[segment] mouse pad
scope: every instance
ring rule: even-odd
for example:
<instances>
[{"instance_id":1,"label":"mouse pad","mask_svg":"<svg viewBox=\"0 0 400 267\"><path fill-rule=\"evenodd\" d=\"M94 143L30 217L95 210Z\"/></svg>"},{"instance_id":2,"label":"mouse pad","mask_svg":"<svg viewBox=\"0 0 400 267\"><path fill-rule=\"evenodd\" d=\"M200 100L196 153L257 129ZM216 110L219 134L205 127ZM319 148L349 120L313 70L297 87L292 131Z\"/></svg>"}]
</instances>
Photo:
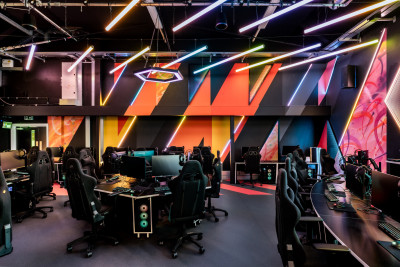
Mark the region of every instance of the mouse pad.
<instances>
[{"instance_id":1,"label":"mouse pad","mask_svg":"<svg viewBox=\"0 0 400 267\"><path fill-rule=\"evenodd\" d=\"M400 250L396 248L392 247L391 242L383 241L376 241L390 253L398 260L400 261Z\"/></svg>"},{"instance_id":2,"label":"mouse pad","mask_svg":"<svg viewBox=\"0 0 400 267\"><path fill-rule=\"evenodd\" d=\"M327 202L328 208L332 210L343 212L357 213L356 212L356 211L351 205L351 204L344 203L343 202L341 207L335 207L334 204L336 203L332 202Z\"/></svg>"},{"instance_id":3,"label":"mouse pad","mask_svg":"<svg viewBox=\"0 0 400 267\"><path fill-rule=\"evenodd\" d=\"M341 191L336 191L338 192L331 192L338 197L346 197L346 196L345 192Z\"/></svg>"}]
</instances>

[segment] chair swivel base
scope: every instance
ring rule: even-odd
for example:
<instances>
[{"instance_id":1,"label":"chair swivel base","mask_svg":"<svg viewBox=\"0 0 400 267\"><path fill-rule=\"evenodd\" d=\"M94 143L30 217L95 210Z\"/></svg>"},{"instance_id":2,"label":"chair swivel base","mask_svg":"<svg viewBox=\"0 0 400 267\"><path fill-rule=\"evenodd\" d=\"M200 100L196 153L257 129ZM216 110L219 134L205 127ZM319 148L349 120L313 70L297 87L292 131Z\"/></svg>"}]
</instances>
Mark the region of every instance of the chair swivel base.
<instances>
[{"instance_id":1,"label":"chair swivel base","mask_svg":"<svg viewBox=\"0 0 400 267\"><path fill-rule=\"evenodd\" d=\"M214 217L214 221L217 222L219 222L219 218L216 216L215 212L218 211L222 212L226 215L224 216L228 216L228 212L227 211L222 209L216 208L213 206L206 208L206 212L210 214Z\"/></svg>"},{"instance_id":2,"label":"chair swivel base","mask_svg":"<svg viewBox=\"0 0 400 267\"><path fill-rule=\"evenodd\" d=\"M54 199L52 200L56 200L56 194L54 193L49 193L44 195L40 198L46 197L50 197Z\"/></svg>"},{"instance_id":3,"label":"chair swivel base","mask_svg":"<svg viewBox=\"0 0 400 267\"><path fill-rule=\"evenodd\" d=\"M17 223L21 223L23 220L24 219L31 216L36 212L42 213L42 219L47 218L47 214L48 212L46 212L42 209L49 209L49 212L54 212L53 211L53 207L51 206L43 206L39 207L34 207L25 212L21 215L15 217Z\"/></svg>"},{"instance_id":4,"label":"chair swivel base","mask_svg":"<svg viewBox=\"0 0 400 267\"><path fill-rule=\"evenodd\" d=\"M171 251L171 255L173 259L176 259L178 257L178 253L177 250L182 246L185 241L188 241L192 243L198 247L199 249L199 253L202 254L206 251L205 250L203 246L202 246L197 242L193 239L193 236L197 236L197 240L201 240L203 236L203 234L199 232L191 232L189 233L185 233L178 238L175 243L174 246ZM163 240L159 240L158 243L159 245L163 245L164 243L164 241Z\"/></svg>"},{"instance_id":5,"label":"chair swivel base","mask_svg":"<svg viewBox=\"0 0 400 267\"><path fill-rule=\"evenodd\" d=\"M73 247L74 246L81 243L86 242L88 243L88 246L86 250L86 257L90 258L93 254L94 244L99 240L105 240L109 241L115 246L119 244L119 241L114 237L107 235L91 231L84 231L84 236L77 239L67 244L67 252L71 254Z\"/></svg>"},{"instance_id":6,"label":"chair swivel base","mask_svg":"<svg viewBox=\"0 0 400 267\"><path fill-rule=\"evenodd\" d=\"M0 250L0 257L10 254L13 250L13 247L12 246L8 248L3 247L5 248L1 249Z\"/></svg>"}]
</instances>

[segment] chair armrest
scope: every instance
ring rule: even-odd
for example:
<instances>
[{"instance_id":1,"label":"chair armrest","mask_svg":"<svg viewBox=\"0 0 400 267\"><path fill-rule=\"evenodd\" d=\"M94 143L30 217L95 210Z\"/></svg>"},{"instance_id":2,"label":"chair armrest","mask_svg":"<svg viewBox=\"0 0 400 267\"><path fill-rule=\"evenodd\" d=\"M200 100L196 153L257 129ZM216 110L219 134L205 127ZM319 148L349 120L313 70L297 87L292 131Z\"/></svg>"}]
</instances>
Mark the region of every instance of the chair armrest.
<instances>
[{"instance_id":1,"label":"chair armrest","mask_svg":"<svg viewBox=\"0 0 400 267\"><path fill-rule=\"evenodd\" d=\"M323 219L319 217L309 216L301 216L299 221L304 222L322 222L323 220Z\"/></svg>"},{"instance_id":2,"label":"chair armrest","mask_svg":"<svg viewBox=\"0 0 400 267\"><path fill-rule=\"evenodd\" d=\"M339 252L349 252L349 250L346 246L333 244L319 243L314 243L312 244L315 249L322 251Z\"/></svg>"}]
</instances>

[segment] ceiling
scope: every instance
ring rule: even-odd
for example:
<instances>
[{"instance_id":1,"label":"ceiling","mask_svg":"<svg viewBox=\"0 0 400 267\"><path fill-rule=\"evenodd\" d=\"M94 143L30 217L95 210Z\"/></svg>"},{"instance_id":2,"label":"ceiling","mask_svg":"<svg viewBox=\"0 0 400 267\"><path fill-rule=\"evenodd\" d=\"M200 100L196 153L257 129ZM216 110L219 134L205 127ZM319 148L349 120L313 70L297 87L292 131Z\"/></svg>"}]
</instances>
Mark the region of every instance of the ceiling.
<instances>
[{"instance_id":1,"label":"ceiling","mask_svg":"<svg viewBox=\"0 0 400 267\"><path fill-rule=\"evenodd\" d=\"M264 51L277 52L287 52L320 42L325 47L368 16L370 12L357 17L308 35L303 34L303 29L381 1L355 0L315 0L308 6L302 7L268 22L267 26L257 34L257 27L242 33L238 33L240 28L262 17L267 8L271 8L270 3L282 3L283 7L277 6L275 12L284 9L286 5L290 5L297 1L283 0L259 1L245 0L242 6L239 0L229 0L221 7L216 8L202 17L175 33L172 30L173 26L203 9L212 1L191 1L191 6L188 1L168 1L154 0L154 5L159 14L163 27L162 31L156 30L146 5L153 1L149 0L141 0L141 6L136 6L109 32L105 31L105 27L123 8L130 0L116 0L103 1L85 0L55 0L28 1L38 10L72 35L74 39L70 38L52 25L36 12L17 0L10 1L0 1L0 13L8 18L21 25L25 14L29 13L35 17L38 30L31 36L12 26L3 19L0 19L0 47L14 46L47 40L52 42L45 44L41 44L37 50L42 52L79 51L85 50L89 45L93 45L96 51L114 52L123 51L138 51L151 44L151 51L192 51L204 45L208 45L208 51L231 52L243 51L261 44L265 45ZM216 18L221 9L227 15L228 29L221 31L215 29ZM19 51L28 52L28 47L17 49L9 49L8 53Z\"/></svg>"}]
</instances>

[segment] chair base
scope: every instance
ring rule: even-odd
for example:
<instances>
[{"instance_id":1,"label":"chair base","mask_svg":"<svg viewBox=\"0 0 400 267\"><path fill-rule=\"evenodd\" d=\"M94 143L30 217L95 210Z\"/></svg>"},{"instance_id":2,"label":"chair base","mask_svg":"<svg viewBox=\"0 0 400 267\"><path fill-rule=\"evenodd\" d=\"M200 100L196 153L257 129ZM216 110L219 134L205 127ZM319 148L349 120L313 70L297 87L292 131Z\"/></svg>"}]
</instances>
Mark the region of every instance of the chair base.
<instances>
[{"instance_id":1,"label":"chair base","mask_svg":"<svg viewBox=\"0 0 400 267\"><path fill-rule=\"evenodd\" d=\"M54 193L49 193L44 195L40 198L46 197L50 197L54 199L52 200L56 200L56 194Z\"/></svg>"},{"instance_id":2,"label":"chair base","mask_svg":"<svg viewBox=\"0 0 400 267\"><path fill-rule=\"evenodd\" d=\"M211 197L208 197L208 203L206 208L205 209L206 212L212 215L213 218L214 216L214 221L217 222L219 222L219 218L217 217L215 213L217 211L222 212L226 215L224 216L228 216L228 212L227 211L222 209L216 208L215 207L211 205Z\"/></svg>"},{"instance_id":3,"label":"chair base","mask_svg":"<svg viewBox=\"0 0 400 267\"><path fill-rule=\"evenodd\" d=\"M70 200L66 200L68 201L65 201L63 205L65 206L63 207L67 207L68 203L70 203Z\"/></svg>"},{"instance_id":4,"label":"chair base","mask_svg":"<svg viewBox=\"0 0 400 267\"><path fill-rule=\"evenodd\" d=\"M17 223L21 223L23 220L24 219L31 216L36 212L42 213L42 219L47 218L47 214L48 212L46 212L42 209L49 209L49 212L54 212L53 211L53 207L51 206L46 206L36 207L36 206L32 208L22 213L24 214L17 216L16 217L16 221Z\"/></svg>"},{"instance_id":5,"label":"chair base","mask_svg":"<svg viewBox=\"0 0 400 267\"><path fill-rule=\"evenodd\" d=\"M119 244L119 241L115 237L99 233L100 232L94 231L86 231L83 236L67 244L67 252L71 254L73 247L74 246L81 243L86 242L88 243L88 246L86 250L86 257L90 257L92 256L95 243L99 240L106 240L111 242L115 246Z\"/></svg>"},{"instance_id":6,"label":"chair base","mask_svg":"<svg viewBox=\"0 0 400 267\"><path fill-rule=\"evenodd\" d=\"M0 250L0 257L10 254L13 250L13 247L9 247L11 248L4 248Z\"/></svg>"}]
</instances>

